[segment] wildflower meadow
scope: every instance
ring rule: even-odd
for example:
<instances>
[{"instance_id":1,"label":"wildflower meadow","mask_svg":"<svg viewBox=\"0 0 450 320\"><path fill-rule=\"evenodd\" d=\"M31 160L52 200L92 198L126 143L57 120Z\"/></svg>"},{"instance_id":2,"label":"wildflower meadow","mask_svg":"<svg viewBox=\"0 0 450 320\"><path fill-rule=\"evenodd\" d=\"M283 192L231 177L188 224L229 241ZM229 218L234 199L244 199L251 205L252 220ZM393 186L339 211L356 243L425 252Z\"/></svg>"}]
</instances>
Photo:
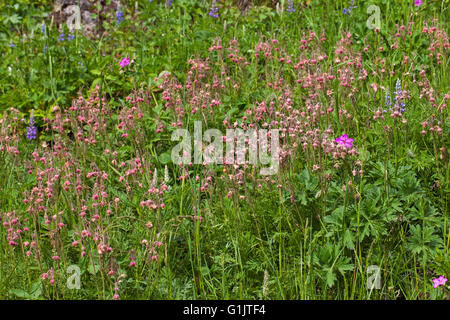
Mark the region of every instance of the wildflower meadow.
<instances>
[{"instance_id":1,"label":"wildflower meadow","mask_svg":"<svg viewBox=\"0 0 450 320\"><path fill-rule=\"evenodd\" d=\"M5 300L351 300L448 300L450 296L450 245L449 96L449 0L261 0L257 1L207 0L4 0L0 2L1 75L0 80L0 299Z\"/></svg>"}]
</instances>

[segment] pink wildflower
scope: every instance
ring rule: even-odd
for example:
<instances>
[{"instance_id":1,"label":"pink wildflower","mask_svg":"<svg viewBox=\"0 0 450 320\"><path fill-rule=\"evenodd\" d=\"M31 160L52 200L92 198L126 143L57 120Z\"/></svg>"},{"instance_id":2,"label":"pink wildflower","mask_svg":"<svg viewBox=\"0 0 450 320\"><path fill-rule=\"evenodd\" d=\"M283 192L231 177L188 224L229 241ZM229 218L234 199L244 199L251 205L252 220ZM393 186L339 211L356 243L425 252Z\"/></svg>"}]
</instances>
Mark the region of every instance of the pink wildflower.
<instances>
[{"instance_id":1,"label":"pink wildflower","mask_svg":"<svg viewBox=\"0 0 450 320\"><path fill-rule=\"evenodd\" d=\"M440 286L440 285L445 286L445 283L449 280L443 276L441 276L438 278L433 279L433 287L436 288Z\"/></svg>"},{"instance_id":2,"label":"pink wildflower","mask_svg":"<svg viewBox=\"0 0 450 320\"><path fill-rule=\"evenodd\" d=\"M348 138L347 134L345 134L335 140L338 144L343 145L348 149L352 148L353 143L353 139L352 138Z\"/></svg>"},{"instance_id":3,"label":"pink wildflower","mask_svg":"<svg viewBox=\"0 0 450 320\"><path fill-rule=\"evenodd\" d=\"M128 58L123 58L120 63L120 66L123 68L126 66L130 64L130 59Z\"/></svg>"}]
</instances>

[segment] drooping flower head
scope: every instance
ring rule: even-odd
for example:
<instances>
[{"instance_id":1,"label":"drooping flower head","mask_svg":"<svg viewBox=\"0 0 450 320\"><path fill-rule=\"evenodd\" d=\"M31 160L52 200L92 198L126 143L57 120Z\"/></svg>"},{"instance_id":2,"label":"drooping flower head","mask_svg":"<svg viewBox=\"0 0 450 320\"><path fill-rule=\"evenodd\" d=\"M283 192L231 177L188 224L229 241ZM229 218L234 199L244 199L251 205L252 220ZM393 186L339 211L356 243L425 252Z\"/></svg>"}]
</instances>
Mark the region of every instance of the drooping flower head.
<instances>
[{"instance_id":1,"label":"drooping flower head","mask_svg":"<svg viewBox=\"0 0 450 320\"><path fill-rule=\"evenodd\" d=\"M130 64L130 59L128 58L123 58L120 63L120 66L123 68L126 66Z\"/></svg>"},{"instance_id":2,"label":"drooping flower head","mask_svg":"<svg viewBox=\"0 0 450 320\"><path fill-rule=\"evenodd\" d=\"M352 138L348 138L347 134L343 134L343 135L335 139L337 140L335 140L339 145L343 145L348 149L352 148L353 144L353 140Z\"/></svg>"}]
</instances>

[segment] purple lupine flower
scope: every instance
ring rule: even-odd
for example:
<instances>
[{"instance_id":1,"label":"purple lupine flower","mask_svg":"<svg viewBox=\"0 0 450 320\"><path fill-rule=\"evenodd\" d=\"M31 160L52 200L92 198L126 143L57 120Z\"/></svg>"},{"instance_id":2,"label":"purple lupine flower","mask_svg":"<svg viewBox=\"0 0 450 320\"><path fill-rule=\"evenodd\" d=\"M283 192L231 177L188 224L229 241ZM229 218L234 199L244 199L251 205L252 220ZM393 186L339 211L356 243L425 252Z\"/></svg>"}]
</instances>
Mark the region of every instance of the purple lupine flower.
<instances>
[{"instance_id":1,"label":"purple lupine flower","mask_svg":"<svg viewBox=\"0 0 450 320\"><path fill-rule=\"evenodd\" d=\"M445 283L449 280L443 276L441 276L438 278L433 279L433 287L436 288L440 286L440 285L445 286Z\"/></svg>"},{"instance_id":2,"label":"purple lupine flower","mask_svg":"<svg viewBox=\"0 0 450 320\"><path fill-rule=\"evenodd\" d=\"M356 8L356 6L353 6L354 2L354 0L351 0L351 4L353 5L348 7L350 8L344 8L343 11L344 14L350 13L350 14L352 13L352 9Z\"/></svg>"},{"instance_id":3,"label":"purple lupine flower","mask_svg":"<svg viewBox=\"0 0 450 320\"><path fill-rule=\"evenodd\" d=\"M289 12L295 12L294 3L293 5L293 0L288 0L287 8L286 11Z\"/></svg>"},{"instance_id":4,"label":"purple lupine flower","mask_svg":"<svg viewBox=\"0 0 450 320\"><path fill-rule=\"evenodd\" d=\"M65 35L63 31L62 30L58 38L58 42L64 41L65 39Z\"/></svg>"},{"instance_id":5,"label":"purple lupine flower","mask_svg":"<svg viewBox=\"0 0 450 320\"><path fill-rule=\"evenodd\" d=\"M35 126L34 117L34 113L33 110L30 116L29 125L26 129L27 131L27 139L31 140L29 141L36 139L37 135L37 129Z\"/></svg>"},{"instance_id":6,"label":"purple lupine flower","mask_svg":"<svg viewBox=\"0 0 450 320\"><path fill-rule=\"evenodd\" d=\"M117 25L120 25L124 20L123 16L123 12L121 11L120 10L120 6L119 8L116 12L116 21Z\"/></svg>"},{"instance_id":7,"label":"purple lupine flower","mask_svg":"<svg viewBox=\"0 0 450 320\"><path fill-rule=\"evenodd\" d=\"M216 1L214 0L212 2L211 8L209 14L209 16L216 18L220 17L219 16L218 13L219 9L216 4Z\"/></svg>"},{"instance_id":8,"label":"purple lupine flower","mask_svg":"<svg viewBox=\"0 0 450 320\"><path fill-rule=\"evenodd\" d=\"M401 83L400 79L397 79L396 84L396 90L394 93L394 99L396 103L400 105L401 108L400 111L403 112L405 111L405 106L403 101L399 97L401 96L402 92L401 87Z\"/></svg>"},{"instance_id":9,"label":"purple lupine flower","mask_svg":"<svg viewBox=\"0 0 450 320\"><path fill-rule=\"evenodd\" d=\"M41 27L41 33L44 34L45 34L45 25L46 27L44 20Z\"/></svg>"},{"instance_id":10,"label":"purple lupine flower","mask_svg":"<svg viewBox=\"0 0 450 320\"><path fill-rule=\"evenodd\" d=\"M385 105L386 107L391 106L392 103L390 97L389 89L387 88L385 92Z\"/></svg>"},{"instance_id":11,"label":"purple lupine flower","mask_svg":"<svg viewBox=\"0 0 450 320\"><path fill-rule=\"evenodd\" d=\"M167 2L168 6L172 6L173 2L173 0L168 0L168 4Z\"/></svg>"},{"instance_id":12,"label":"purple lupine flower","mask_svg":"<svg viewBox=\"0 0 450 320\"><path fill-rule=\"evenodd\" d=\"M352 138L348 138L347 134L343 134L343 135L335 139L337 140L335 140L339 145L343 145L348 149L352 148L353 144L353 140Z\"/></svg>"}]
</instances>

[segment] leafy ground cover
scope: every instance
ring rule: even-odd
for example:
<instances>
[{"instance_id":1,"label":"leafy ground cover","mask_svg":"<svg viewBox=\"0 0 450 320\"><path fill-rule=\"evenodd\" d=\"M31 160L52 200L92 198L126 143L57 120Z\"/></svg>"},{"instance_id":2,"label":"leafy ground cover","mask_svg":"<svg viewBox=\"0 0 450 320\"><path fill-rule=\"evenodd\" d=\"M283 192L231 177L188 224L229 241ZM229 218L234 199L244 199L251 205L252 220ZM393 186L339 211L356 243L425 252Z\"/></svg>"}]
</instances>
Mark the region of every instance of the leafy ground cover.
<instances>
[{"instance_id":1,"label":"leafy ground cover","mask_svg":"<svg viewBox=\"0 0 450 320\"><path fill-rule=\"evenodd\" d=\"M447 105L450 95L448 81L448 1L305 1L259 2L243 7L229 1L212 2L184 0L162 1L96 1L89 19L96 24L92 33L69 29L64 20L57 22L54 3L47 1L4 1L0 5L1 77L0 84L0 299L449 299L449 249L449 117ZM279 131L279 168L274 175L261 175L262 164L226 162L222 164L173 162L172 150L179 142L171 138L178 128L194 132L196 121L205 129L217 129L225 135L226 129L271 129Z\"/></svg>"}]
</instances>

